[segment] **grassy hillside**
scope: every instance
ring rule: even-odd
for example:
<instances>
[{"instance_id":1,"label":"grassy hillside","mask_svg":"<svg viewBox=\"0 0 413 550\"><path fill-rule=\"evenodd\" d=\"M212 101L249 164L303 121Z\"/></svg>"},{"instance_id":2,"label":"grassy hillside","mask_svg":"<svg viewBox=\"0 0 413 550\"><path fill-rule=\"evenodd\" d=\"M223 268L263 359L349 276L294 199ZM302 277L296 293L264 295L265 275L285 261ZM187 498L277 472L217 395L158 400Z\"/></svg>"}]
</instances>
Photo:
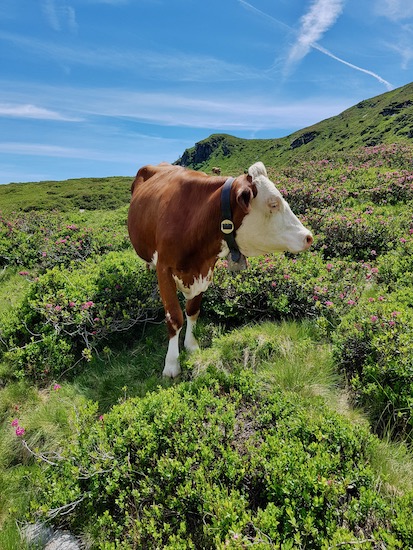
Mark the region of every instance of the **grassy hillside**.
<instances>
[{"instance_id":1,"label":"grassy hillside","mask_svg":"<svg viewBox=\"0 0 413 550\"><path fill-rule=\"evenodd\" d=\"M82 209L89 210L95 210L99 209L112 210L128 203L130 199L130 187L134 177L109 177L107 178L90 178L72 179L64 181L48 181L28 183L13 183L6 185L0 185L0 212L7 213L18 211L49 210L70 211Z\"/></svg>"},{"instance_id":2,"label":"grassy hillside","mask_svg":"<svg viewBox=\"0 0 413 550\"><path fill-rule=\"evenodd\" d=\"M278 139L242 139L223 134L213 135L185 151L177 163L193 168L209 172L215 166L220 167L223 173L235 173L243 170L258 160L273 167L282 167L292 163L334 155L360 147L394 143L413 143L413 82L397 89L361 102L340 114L298 131L286 137Z\"/></svg>"},{"instance_id":3,"label":"grassy hillside","mask_svg":"<svg viewBox=\"0 0 413 550\"><path fill-rule=\"evenodd\" d=\"M216 268L215 283L204 295L202 320L197 330L202 352L183 358L183 379L173 382L160 378L168 341L155 279L130 249L125 223L127 207L79 212L79 203L59 210L5 212L0 220L0 482L0 548L7 550L25 549L16 525L23 517L67 529L92 543L92 548L203 548L354 548L412 548L413 461L408 448L413 434L413 314L413 217L413 146L393 144L351 150L314 161L296 162L282 168L268 164L269 173L294 210L316 236L311 252L294 257L288 254L250 259L248 270L231 276L222 260ZM25 187L34 200L35 183Z\"/></svg>"},{"instance_id":4,"label":"grassy hillside","mask_svg":"<svg viewBox=\"0 0 413 550\"><path fill-rule=\"evenodd\" d=\"M225 259L217 264L213 284L205 293L197 336L202 350L193 354L181 353L183 372L179 381L161 378L168 339L155 276L133 253L125 224L131 177L0 186L0 421L0 549L27 550L19 532L25 523L44 522L54 528L68 529L89 548L107 550L128 549L204 550L245 549L398 549L413 548L413 458L411 452L413 429L413 145L399 127L396 143L355 147L358 138L355 113L371 113L367 104L351 109L347 122L325 121L316 127L351 129L334 151L322 151L321 132L305 145L292 147L290 138L278 160L262 140L240 141L228 136L214 136L209 160L224 170L264 159L270 175L293 210L313 232L316 241L309 252L299 255L281 254L249 259L248 269L235 275L228 272ZM408 109L399 90L376 98L377 133L384 132L385 117L395 137L398 118ZM308 149L320 143L321 150L313 155Z\"/></svg>"}]
</instances>

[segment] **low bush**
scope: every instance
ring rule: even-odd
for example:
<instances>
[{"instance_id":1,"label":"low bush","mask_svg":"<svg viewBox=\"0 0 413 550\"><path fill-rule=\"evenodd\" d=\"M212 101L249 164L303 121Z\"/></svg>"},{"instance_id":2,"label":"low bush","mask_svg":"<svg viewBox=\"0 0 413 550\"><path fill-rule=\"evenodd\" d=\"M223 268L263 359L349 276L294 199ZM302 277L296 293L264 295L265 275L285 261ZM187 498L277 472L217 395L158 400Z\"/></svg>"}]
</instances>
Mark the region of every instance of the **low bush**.
<instances>
[{"instance_id":1,"label":"low bush","mask_svg":"<svg viewBox=\"0 0 413 550\"><path fill-rule=\"evenodd\" d=\"M413 544L412 524L396 496L391 503L377 492L376 478L368 464L368 453L373 440L367 429L349 422L314 400L308 401L293 394L271 390L267 394L258 389L249 373L241 370L230 376L211 370L191 383L187 383L120 404L98 419L96 407L91 405L78 412L76 429L71 442L67 441L51 464L45 464L37 478L38 496L32 504L33 520L49 520L76 533L87 534L93 541L93 547L107 550L124 548L203 549L243 548L252 545L258 548L327 548L329 543L351 541L355 544L367 539L376 545L388 544L391 548L407 548Z\"/></svg>"},{"instance_id":2,"label":"low bush","mask_svg":"<svg viewBox=\"0 0 413 550\"><path fill-rule=\"evenodd\" d=\"M307 317L311 318L326 317L332 328L336 326L341 316L356 304L366 285L370 284L375 280L376 271L371 265L337 260L326 263L320 253L307 253L296 257L280 254L271 256L248 259L248 269L237 274L232 274L227 271L226 261L219 263L215 269L214 283L204 295L203 308L206 314L217 321L229 321L236 324L265 319L275 320Z\"/></svg>"},{"instance_id":3,"label":"low bush","mask_svg":"<svg viewBox=\"0 0 413 550\"><path fill-rule=\"evenodd\" d=\"M407 238L401 238L397 247L393 250L383 255L378 259L379 281L384 284L392 291L396 290L403 286L409 287L413 278L413 238L410 236L413 235L413 218L412 221L412 226L409 231L411 235Z\"/></svg>"},{"instance_id":4,"label":"low bush","mask_svg":"<svg viewBox=\"0 0 413 550\"><path fill-rule=\"evenodd\" d=\"M86 261L82 264L69 267L55 267L37 278L28 289L25 298L12 314L2 321L0 329L4 358L15 377L27 377L40 382L56 378L82 358L88 360L94 350L102 350L105 345L121 341L124 334L138 324L156 318L160 306L155 277L132 252L106 254L103 258Z\"/></svg>"},{"instance_id":5,"label":"low bush","mask_svg":"<svg viewBox=\"0 0 413 550\"><path fill-rule=\"evenodd\" d=\"M329 259L339 257L343 259L347 257L355 261L368 261L374 259L378 255L389 251L398 241L401 236L400 223L396 216L391 216L387 213L379 214L369 207L361 211L357 209L347 208L339 212L333 212L328 209L321 211L313 211L306 214L310 226L317 235L314 247L322 252L324 258Z\"/></svg>"},{"instance_id":6,"label":"low bush","mask_svg":"<svg viewBox=\"0 0 413 550\"><path fill-rule=\"evenodd\" d=\"M6 217L0 215L0 266L16 265L28 269L34 269L38 272L43 272L58 265L69 266L72 261L81 262L93 255L130 248L125 226L121 231L104 226L90 227L85 225L85 218L79 223L69 222L67 217L58 212L38 213L31 212L30 214L21 213ZM112 227L116 224L112 218Z\"/></svg>"},{"instance_id":7,"label":"low bush","mask_svg":"<svg viewBox=\"0 0 413 550\"><path fill-rule=\"evenodd\" d=\"M413 431L413 320L412 316L413 300L413 290L405 288L398 292L375 298L364 298L359 306L345 316L339 328L333 335L335 355L338 367L343 371L354 393L356 402L366 408L377 432L408 436Z\"/></svg>"}]
</instances>

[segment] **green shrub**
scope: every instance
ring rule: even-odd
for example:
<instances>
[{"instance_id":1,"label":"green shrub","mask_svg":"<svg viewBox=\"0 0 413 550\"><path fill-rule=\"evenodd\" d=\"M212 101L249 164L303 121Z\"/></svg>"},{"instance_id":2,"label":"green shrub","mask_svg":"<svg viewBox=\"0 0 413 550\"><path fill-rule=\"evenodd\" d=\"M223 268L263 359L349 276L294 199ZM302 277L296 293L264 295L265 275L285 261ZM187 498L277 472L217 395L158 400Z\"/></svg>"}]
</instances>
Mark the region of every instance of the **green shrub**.
<instances>
[{"instance_id":1,"label":"green shrub","mask_svg":"<svg viewBox=\"0 0 413 550\"><path fill-rule=\"evenodd\" d=\"M218 264L215 271L214 282L204 295L203 309L212 319L240 324L256 320L267 319L274 320L309 317L311 318L326 317L331 326L335 326L339 321L340 317L356 303L363 291L364 287L375 279L376 271L370 264L361 264L336 260L326 263L319 253L307 253L295 257L280 254L271 256L248 259L248 269L237 274L232 274L227 271L225 261Z\"/></svg>"},{"instance_id":2,"label":"green shrub","mask_svg":"<svg viewBox=\"0 0 413 550\"><path fill-rule=\"evenodd\" d=\"M400 520L397 501L390 504L375 491L376 479L368 465L368 449L372 438L366 429L344 420L318 402L299 399L297 395L279 392L261 393L245 371L229 377L211 371L194 381L118 405L98 420L95 407L89 407L78 414L78 426L72 442L65 443L54 466L46 465L38 481L38 499L33 504L33 519L50 520L77 533L88 532L94 541L94 549L143 548L187 549L242 548L251 545L263 548L326 548L328 541L347 538L373 538L379 545L383 537L392 537L396 547L407 547L413 540L412 523Z\"/></svg>"},{"instance_id":3,"label":"green shrub","mask_svg":"<svg viewBox=\"0 0 413 550\"><path fill-rule=\"evenodd\" d=\"M60 265L69 266L72 261L81 262L93 255L130 248L130 243L127 237L125 224L120 232L101 224L94 227L85 226L85 218L81 219L79 224L69 221L69 217L57 212L39 213L30 212L30 214L21 213L7 218L0 215L0 266L15 265L43 272L50 268ZM80 216L72 215L73 220ZM87 218L94 218L92 214ZM116 225L112 219L112 226Z\"/></svg>"},{"instance_id":4,"label":"green shrub","mask_svg":"<svg viewBox=\"0 0 413 550\"><path fill-rule=\"evenodd\" d=\"M389 216L388 212L381 214L375 212L373 208L367 208L363 211L347 208L336 213L326 208L322 212L314 211L308 214L309 225L317 235L314 247L322 252L325 258L348 257L356 261L370 261L378 255L386 252L397 243L399 230L399 222L395 216Z\"/></svg>"},{"instance_id":5,"label":"green shrub","mask_svg":"<svg viewBox=\"0 0 413 550\"><path fill-rule=\"evenodd\" d=\"M412 317L413 289L401 289L403 298L409 305L401 305L399 293L389 294L386 298L382 297L365 299L345 317L333 336L335 358L338 366L344 372L351 387L355 393L357 403L367 408L376 430L380 433L388 432L398 435L411 433L413 426L413 321Z\"/></svg>"},{"instance_id":6,"label":"green shrub","mask_svg":"<svg viewBox=\"0 0 413 550\"><path fill-rule=\"evenodd\" d=\"M410 286L413 279L413 240L412 236L407 239L403 237L395 249L380 257L378 261L379 275L379 281L385 284L389 289L393 291L398 289L402 286ZM413 228L411 228L409 233L413 234Z\"/></svg>"},{"instance_id":7,"label":"green shrub","mask_svg":"<svg viewBox=\"0 0 413 550\"><path fill-rule=\"evenodd\" d=\"M5 359L16 376L31 378L38 381L56 378L82 358L88 360L94 350L102 349L106 345L124 340L129 331L136 325L155 318L160 308L155 276L147 270L145 265L131 252L123 253L110 253L100 259L86 261L82 265L69 268L56 267L42 275L30 286L22 303L7 320L2 321L1 334Z\"/></svg>"}]
</instances>

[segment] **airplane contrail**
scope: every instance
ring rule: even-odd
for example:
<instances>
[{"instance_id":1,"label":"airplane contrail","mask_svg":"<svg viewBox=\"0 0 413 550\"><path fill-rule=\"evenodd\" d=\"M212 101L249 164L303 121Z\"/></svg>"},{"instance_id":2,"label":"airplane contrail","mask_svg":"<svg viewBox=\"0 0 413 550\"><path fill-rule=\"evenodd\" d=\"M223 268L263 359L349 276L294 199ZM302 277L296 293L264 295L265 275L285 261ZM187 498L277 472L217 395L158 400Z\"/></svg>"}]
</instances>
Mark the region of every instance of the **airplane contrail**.
<instances>
[{"instance_id":1,"label":"airplane contrail","mask_svg":"<svg viewBox=\"0 0 413 550\"><path fill-rule=\"evenodd\" d=\"M316 41L309 44L310 47L339 62L353 69L364 73L378 80L380 83L385 85L388 90L392 90L394 86L379 75L367 69L362 68L339 57L321 46ZM278 26L286 29L291 32L296 32L291 26L257 8L245 0L237 0L245 8L254 12L261 17Z\"/></svg>"}]
</instances>

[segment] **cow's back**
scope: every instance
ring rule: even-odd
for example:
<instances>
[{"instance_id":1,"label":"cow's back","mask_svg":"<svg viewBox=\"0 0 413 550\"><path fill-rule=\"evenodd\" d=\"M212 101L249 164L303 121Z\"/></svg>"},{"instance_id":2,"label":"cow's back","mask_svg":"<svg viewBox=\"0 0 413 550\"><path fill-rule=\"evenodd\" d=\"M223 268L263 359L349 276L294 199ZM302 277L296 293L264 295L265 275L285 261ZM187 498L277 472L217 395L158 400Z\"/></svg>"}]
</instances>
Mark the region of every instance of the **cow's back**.
<instances>
[{"instance_id":1,"label":"cow's back","mask_svg":"<svg viewBox=\"0 0 413 550\"><path fill-rule=\"evenodd\" d=\"M195 232L199 234L199 222L200 210L205 203L205 199L220 183L211 182L211 177L206 174L189 170L179 166L163 163L156 166L148 165L140 168L132 185L132 196L128 219L128 228L131 241L138 255L148 262L152 261L155 253L168 253L179 245L181 250L185 245L185 240Z\"/></svg>"}]
</instances>

